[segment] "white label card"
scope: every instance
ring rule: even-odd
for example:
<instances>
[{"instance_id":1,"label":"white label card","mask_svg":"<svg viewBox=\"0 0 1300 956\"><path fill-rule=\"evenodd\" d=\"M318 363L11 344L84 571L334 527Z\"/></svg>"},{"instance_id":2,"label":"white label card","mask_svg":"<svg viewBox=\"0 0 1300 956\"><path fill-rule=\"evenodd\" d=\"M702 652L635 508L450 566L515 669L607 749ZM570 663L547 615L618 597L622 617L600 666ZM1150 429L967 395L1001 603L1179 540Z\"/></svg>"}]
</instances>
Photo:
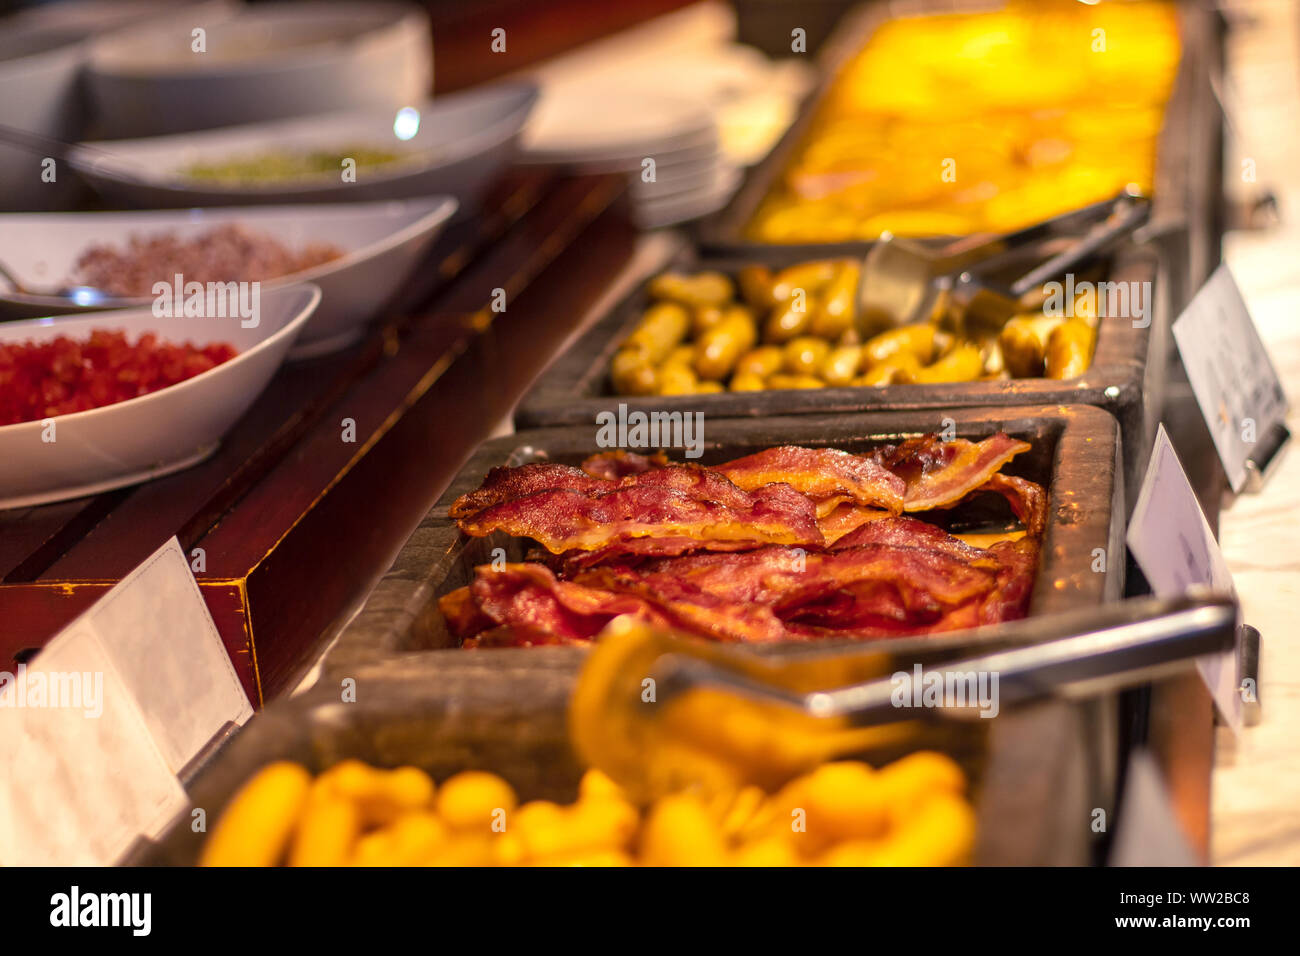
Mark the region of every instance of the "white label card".
<instances>
[{"instance_id":1,"label":"white label card","mask_svg":"<svg viewBox=\"0 0 1300 956\"><path fill-rule=\"evenodd\" d=\"M1207 586L1218 593L1234 594L1231 574L1163 425L1159 426L1153 450L1127 534L1127 544L1157 596L1179 596L1195 585ZM1235 649L1197 659L1197 665L1221 712L1235 731L1241 726L1241 706Z\"/></svg>"},{"instance_id":2,"label":"white label card","mask_svg":"<svg viewBox=\"0 0 1300 956\"><path fill-rule=\"evenodd\" d=\"M1285 419L1288 399L1229 268L1221 264L1193 298L1172 329L1189 380L1233 490L1239 492L1247 481L1246 463L1258 443L1263 441L1272 427Z\"/></svg>"},{"instance_id":3,"label":"white label card","mask_svg":"<svg viewBox=\"0 0 1300 956\"><path fill-rule=\"evenodd\" d=\"M242 724L253 713L179 545L174 538L51 640L30 664L0 676L0 865L108 865L119 860L139 835L155 836L187 803L177 775L229 721Z\"/></svg>"}]
</instances>

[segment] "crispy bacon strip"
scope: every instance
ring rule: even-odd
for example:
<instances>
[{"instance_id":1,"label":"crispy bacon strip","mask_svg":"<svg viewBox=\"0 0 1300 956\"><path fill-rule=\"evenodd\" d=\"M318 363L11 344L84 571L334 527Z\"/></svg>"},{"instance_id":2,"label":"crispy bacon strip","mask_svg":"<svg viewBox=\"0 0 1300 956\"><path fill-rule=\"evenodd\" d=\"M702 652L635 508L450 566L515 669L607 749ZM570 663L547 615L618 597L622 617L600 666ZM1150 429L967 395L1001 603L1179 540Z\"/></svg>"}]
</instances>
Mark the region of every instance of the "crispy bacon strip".
<instances>
[{"instance_id":1,"label":"crispy bacon strip","mask_svg":"<svg viewBox=\"0 0 1300 956\"><path fill-rule=\"evenodd\" d=\"M823 517L844 502L881 508L896 513L903 511L906 483L873 459L830 448L809 448L794 446L777 446L715 467L741 488L751 490L773 482L785 482L819 504L818 515Z\"/></svg>"},{"instance_id":2,"label":"crispy bacon strip","mask_svg":"<svg viewBox=\"0 0 1300 956\"><path fill-rule=\"evenodd\" d=\"M818 517L818 525L828 548L834 545L837 541L864 524L894 517L890 512L877 509L842 503L826 514Z\"/></svg>"},{"instance_id":3,"label":"crispy bacon strip","mask_svg":"<svg viewBox=\"0 0 1300 956\"><path fill-rule=\"evenodd\" d=\"M887 582L899 591L909 609L933 609L942 605L955 605L982 594L992 586L991 572L937 550L886 545L868 545L830 553L808 553L785 547L770 547L734 555L703 554L652 562L641 574L662 593L672 594L677 582L733 602L769 605L779 609L792 609L851 583L865 580Z\"/></svg>"},{"instance_id":4,"label":"crispy bacon strip","mask_svg":"<svg viewBox=\"0 0 1300 956\"><path fill-rule=\"evenodd\" d=\"M609 563L635 564L646 558L658 558L684 555L695 552L726 553L751 550L764 546L767 542L752 537L728 541L713 539L706 541L687 536L619 538L600 548L587 551L575 549L563 553L551 564L567 577L583 570Z\"/></svg>"},{"instance_id":5,"label":"crispy bacon strip","mask_svg":"<svg viewBox=\"0 0 1300 956\"><path fill-rule=\"evenodd\" d=\"M840 451L782 446L712 468L620 451L594 455L579 468L549 463L491 470L482 487L458 499L450 512L465 533L482 537L497 531L534 539L554 557L496 569L479 568L471 585L447 595L440 602L449 627L468 646L524 646L590 642L614 617L631 613L651 623L725 641L806 640L829 636L880 637L931 632L1012 619L1026 612L1046 516L1046 497L1040 485L998 471L1008 460L1030 447L1001 434L977 443L922 437L859 456ZM1020 540L978 549L933 525L899 513L951 507L978 491L1005 496L1029 533Z\"/></svg>"},{"instance_id":6,"label":"crispy bacon strip","mask_svg":"<svg viewBox=\"0 0 1300 956\"><path fill-rule=\"evenodd\" d=\"M751 547L764 544L787 544L818 548L823 542L812 503L786 485L769 485L747 494L734 487L701 491L702 487L727 479L702 469L670 468L637 476L637 480L663 475L673 481L621 485L614 490L592 495L570 490L550 490L493 505L457 522L465 533L482 537L497 531L534 539L554 555L571 550L591 551L632 546L643 553L679 553L683 548L671 539L688 539L699 549ZM678 477L687 476L686 489L671 487ZM635 539L649 539L634 546L629 543ZM711 497L695 497L695 493L707 493Z\"/></svg>"},{"instance_id":7,"label":"crispy bacon strip","mask_svg":"<svg viewBox=\"0 0 1300 956\"><path fill-rule=\"evenodd\" d=\"M510 564L497 571L490 566L477 567L475 580L467 589L484 617L498 627L512 628L528 634L534 644L538 633L554 634L557 642L592 640L609 621L622 614L632 614L654 625L677 628L719 640L765 641L778 640L784 636L782 625L770 608L733 604L713 595L692 590L670 598L656 592L647 582L628 572L602 568L586 573L580 580L562 581L542 565ZM453 630L458 637L467 638L473 635ZM444 602L460 592L453 592L443 598Z\"/></svg>"},{"instance_id":8,"label":"crispy bacon strip","mask_svg":"<svg viewBox=\"0 0 1300 956\"><path fill-rule=\"evenodd\" d=\"M458 498L449 509L449 516L457 520L472 516L488 508L545 491L561 489L584 493L597 493L617 488L617 482L594 477L579 468L555 463L532 463L516 467L493 467L479 488Z\"/></svg>"},{"instance_id":9,"label":"crispy bacon strip","mask_svg":"<svg viewBox=\"0 0 1300 956\"><path fill-rule=\"evenodd\" d=\"M593 477L609 480L618 480L629 475L640 474L655 468L669 467L670 462L661 450L647 457L634 452L618 450L594 454L582 462L582 470Z\"/></svg>"},{"instance_id":10,"label":"crispy bacon strip","mask_svg":"<svg viewBox=\"0 0 1300 956\"><path fill-rule=\"evenodd\" d=\"M606 565L579 572L570 580L560 579L541 564L517 564L498 571L484 565L469 588L444 596L442 604L453 632L464 638L486 635L476 646L570 643L593 639L610 620L621 614L633 614L654 625L669 626L715 640L752 642L812 639L831 636L879 637L934 632L1023 616L1037 559L1033 539L1003 543L988 550L971 547L928 525L925 540L943 546L919 547L875 542L828 553L811 553L795 548L771 546L739 554L704 554L654 560L637 566ZM868 524L879 539L904 540L919 522L897 517ZM463 611L467 600L476 604L476 616ZM466 622L480 630L465 631Z\"/></svg>"},{"instance_id":11,"label":"crispy bacon strip","mask_svg":"<svg viewBox=\"0 0 1300 956\"><path fill-rule=\"evenodd\" d=\"M981 603L978 624L990 624L1024 617L1027 612L1038 565L1039 544L1036 538L1026 537L1013 541L998 542L989 549L997 558L1001 566L998 572L997 586Z\"/></svg>"},{"instance_id":12,"label":"crispy bacon strip","mask_svg":"<svg viewBox=\"0 0 1300 956\"><path fill-rule=\"evenodd\" d=\"M1022 478L997 473L975 491L1001 493L1009 502L1013 511L1020 520L1029 535L1037 537L1045 532L1047 505L1046 494L1042 486Z\"/></svg>"},{"instance_id":13,"label":"crispy bacon strip","mask_svg":"<svg viewBox=\"0 0 1300 956\"><path fill-rule=\"evenodd\" d=\"M1001 541L987 549L973 546L937 527L921 520L903 516L865 524L836 542L836 548L850 548L873 544L885 544L901 547L917 547L940 551L969 565L994 571L998 580L995 594L990 596L1002 610L987 610L976 623L991 623L1018 618L1024 615L1037 568L1038 544L1034 537L1025 537L1012 541Z\"/></svg>"},{"instance_id":14,"label":"crispy bacon strip","mask_svg":"<svg viewBox=\"0 0 1300 956\"><path fill-rule=\"evenodd\" d=\"M996 567L996 561L990 557L987 550L969 545L937 526L924 521L906 516L898 516L863 524L837 541L831 550L840 550L871 545L887 545L895 547L907 547L938 551L976 566L987 567Z\"/></svg>"},{"instance_id":15,"label":"crispy bacon strip","mask_svg":"<svg viewBox=\"0 0 1300 956\"><path fill-rule=\"evenodd\" d=\"M550 634L558 641L583 641L592 639L610 620L622 613L635 613L656 624L668 623L640 601L609 592L598 591L577 583L558 580L550 570L540 564L514 563L497 570L489 565L476 568L475 578L470 585L447 594L439 602L451 632L461 638L473 637L478 631L466 628L486 621L490 625ZM477 607L477 619L472 619L461 610L468 601Z\"/></svg>"},{"instance_id":16,"label":"crispy bacon strip","mask_svg":"<svg viewBox=\"0 0 1300 956\"><path fill-rule=\"evenodd\" d=\"M896 446L885 446L872 453L872 458L906 482L904 511L918 512L952 505L989 480L1012 458L1030 449L1030 445L1000 433L978 442L959 439L942 441L932 434L910 439Z\"/></svg>"}]
</instances>

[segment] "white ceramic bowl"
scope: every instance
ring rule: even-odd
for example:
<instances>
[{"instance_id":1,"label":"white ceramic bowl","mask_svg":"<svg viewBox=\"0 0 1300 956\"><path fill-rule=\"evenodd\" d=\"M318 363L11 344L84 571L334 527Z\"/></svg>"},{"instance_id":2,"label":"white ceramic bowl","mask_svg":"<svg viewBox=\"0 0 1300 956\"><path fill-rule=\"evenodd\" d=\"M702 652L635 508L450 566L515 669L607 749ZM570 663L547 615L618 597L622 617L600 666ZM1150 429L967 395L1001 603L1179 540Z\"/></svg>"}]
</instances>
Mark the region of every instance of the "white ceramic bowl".
<instances>
[{"instance_id":1,"label":"white ceramic bowl","mask_svg":"<svg viewBox=\"0 0 1300 956\"><path fill-rule=\"evenodd\" d=\"M463 213L471 210L487 185L513 159L518 137L538 94L534 85L511 83L414 102L415 116L387 109L352 111L172 136L84 144L73 153L76 168L105 198L142 208L267 204L394 199L444 194L458 198ZM195 163L262 154L268 151L320 148L340 149L355 145L418 151L421 157L370 170L358 168L355 182L344 182L341 176L296 183L225 186L188 180L182 172Z\"/></svg>"},{"instance_id":2,"label":"white ceramic bowl","mask_svg":"<svg viewBox=\"0 0 1300 956\"><path fill-rule=\"evenodd\" d=\"M125 330L131 341L150 331L167 341L202 343L221 341L230 342L240 353L226 363L178 384L128 401L52 418L54 441L46 441L47 427L39 420L0 427L0 508L25 507L102 492L175 472L205 459L266 386L321 299L319 289L309 284L276 290L263 296L258 327L242 328L239 318L157 319L150 309L103 312L82 318L46 319L0 324L0 342L47 340L62 335L83 340L96 328Z\"/></svg>"},{"instance_id":3,"label":"white ceramic bowl","mask_svg":"<svg viewBox=\"0 0 1300 956\"><path fill-rule=\"evenodd\" d=\"M34 7L0 20L0 123L60 140L72 142L85 136L88 113L81 72L89 55L91 37L171 11L187 3L173 0L73 0ZM53 183L43 177L45 156L0 143L0 209L50 210L74 207L87 193L84 185L74 172L55 162ZM187 4L194 10L232 12L237 5L227 0L206 0Z\"/></svg>"},{"instance_id":4,"label":"white ceramic bowl","mask_svg":"<svg viewBox=\"0 0 1300 956\"><path fill-rule=\"evenodd\" d=\"M445 196L376 203L120 212L25 214L0 215L0 260L30 288L59 288L72 278L73 265L88 246L101 243L124 249L131 236L169 232L187 238L232 221L277 239L296 251L309 242L330 242L346 252L341 258L261 284L262 294L306 281L321 288L323 300L300 336L289 358L304 358L336 350L355 340L385 302L388 292L399 286L454 213L457 201ZM0 290L0 314L28 317L87 311L62 297L20 294L6 288ZM118 307L147 307L153 303L153 295L122 301Z\"/></svg>"},{"instance_id":5,"label":"white ceramic bowl","mask_svg":"<svg viewBox=\"0 0 1300 956\"><path fill-rule=\"evenodd\" d=\"M98 39L91 48L85 76L96 122L106 138L149 136L364 107L396 107L422 99L432 88L432 42L428 15L413 3L329 1L325 2L260 4L223 13L172 15ZM201 28L203 51L197 52L194 31Z\"/></svg>"}]
</instances>

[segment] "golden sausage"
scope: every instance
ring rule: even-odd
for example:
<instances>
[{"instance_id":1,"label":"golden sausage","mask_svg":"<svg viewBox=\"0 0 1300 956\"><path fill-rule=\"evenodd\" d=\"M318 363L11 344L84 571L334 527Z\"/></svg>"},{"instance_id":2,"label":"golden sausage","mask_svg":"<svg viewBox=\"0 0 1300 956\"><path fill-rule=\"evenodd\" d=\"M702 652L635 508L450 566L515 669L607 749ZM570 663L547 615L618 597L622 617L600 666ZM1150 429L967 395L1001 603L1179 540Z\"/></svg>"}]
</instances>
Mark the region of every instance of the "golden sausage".
<instances>
[{"instance_id":1,"label":"golden sausage","mask_svg":"<svg viewBox=\"0 0 1300 956\"><path fill-rule=\"evenodd\" d=\"M862 347L858 345L844 345L832 350L820 368L820 377L830 386L848 386L857 375L862 359Z\"/></svg>"},{"instance_id":2,"label":"golden sausage","mask_svg":"<svg viewBox=\"0 0 1300 956\"><path fill-rule=\"evenodd\" d=\"M928 323L916 323L903 326L878 334L867 341L864 347L865 360L871 365L892 360L901 354L911 354L919 363L927 364L932 360L935 350L936 328Z\"/></svg>"},{"instance_id":3,"label":"golden sausage","mask_svg":"<svg viewBox=\"0 0 1300 956\"><path fill-rule=\"evenodd\" d=\"M611 381L616 393L631 395L654 395L659 387L659 376L653 364L638 350L623 349L616 353L611 362Z\"/></svg>"},{"instance_id":4,"label":"golden sausage","mask_svg":"<svg viewBox=\"0 0 1300 956\"><path fill-rule=\"evenodd\" d=\"M729 374L739 358L754 347L757 337L754 324L745 310L730 310L724 320L704 334L698 341L694 369L698 376L703 379L722 381Z\"/></svg>"},{"instance_id":5,"label":"golden sausage","mask_svg":"<svg viewBox=\"0 0 1300 956\"><path fill-rule=\"evenodd\" d=\"M690 326L691 316L684 307L674 302L657 303L646 310L636 327L623 344L622 348L640 350L653 365L661 362L685 337Z\"/></svg>"},{"instance_id":6,"label":"golden sausage","mask_svg":"<svg viewBox=\"0 0 1300 956\"><path fill-rule=\"evenodd\" d=\"M796 375L785 373L779 373L769 377L767 381L767 387L771 389L804 389L825 387L825 383L814 376L808 375Z\"/></svg>"},{"instance_id":7,"label":"golden sausage","mask_svg":"<svg viewBox=\"0 0 1300 956\"><path fill-rule=\"evenodd\" d=\"M816 307L816 303L805 298L801 301L791 301L777 306L770 314L764 326L764 341L771 343L784 343L806 332L812 320L812 314Z\"/></svg>"},{"instance_id":8,"label":"golden sausage","mask_svg":"<svg viewBox=\"0 0 1300 956\"><path fill-rule=\"evenodd\" d=\"M742 297L751 308L761 312L767 311L774 307L777 303L773 295L773 274L767 267L754 265L745 267L739 270L736 277Z\"/></svg>"},{"instance_id":9,"label":"golden sausage","mask_svg":"<svg viewBox=\"0 0 1300 956\"><path fill-rule=\"evenodd\" d=\"M664 368L659 374L659 389L657 394L663 395L692 394L696 391L699 381L692 366L673 365Z\"/></svg>"},{"instance_id":10,"label":"golden sausage","mask_svg":"<svg viewBox=\"0 0 1300 956\"><path fill-rule=\"evenodd\" d=\"M802 289L806 297L810 298L830 282L834 277L839 265L835 260L818 260L790 266L777 273L773 280L771 294L776 302L783 303L792 299L797 291Z\"/></svg>"},{"instance_id":11,"label":"golden sausage","mask_svg":"<svg viewBox=\"0 0 1300 956\"><path fill-rule=\"evenodd\" d=\"M647 291L653 298L678 303L689 307L720 306L730 302L734 295L734 288L730 279L720 272L707 271L690 275L674 272L668 272L658 275L648 283Z\"/></svg>"},{"instance_id":12,"label":"golden sausage","mask_svg":"<svg viewBox=\"0 0 1300 956\"><path fill-rule=\"evenodd\" d=\"M203 849L199 862L201 866L273 866L279 863L288 845L311 788L311 777L305 768L295 763L281 761L267 765L238 791L221 816Z\"/></svg>"},{"instance_id":13,"label":"golden sausage","mask_svg":"<svg viewBox=\"0 0 1300 956\"><path fill-rule=\"evenodd\" d=\"M860 267L854 262L846 262L840 268L826 289L812 318L810 328L812 334L835 340L853 327L856 313L856 299Z\"/></svg>"},{"instance_id":14,"label":"golden sausage","mask_svg":"<svg viewBox=\"0 0 1300 956\"><path fill-rule=\"evenodd\" d=\"M1082 375L1090 365L1096 338L1095 330L1082 319L1069 319L1056 327L1049 336L1046 352L1045 369L1047 377L1054 379L1070 379Z\"/></svg>"},{"instance_id":15,"label":"golden sausage","mask_svg":"<svg viewBox=\"0 0 1300 956\"><path fill-rule=\"evenodd\" d=\"M736 374L749 373L764 378L779 371L784 361L784 352L779 346L765 345L754 349L741 357L736 364Z\"/></svg>"},{"instance_id":16,"label":"golden sausage","mask_svg":"<svg viewBox=\"0 0 1300 956\"><path fill-rule=\"evenodd\" d=\"M729 387L731 391L760 391L766 389L764 376L750 371L737 371L730 380Z\"/></svg>"},{"instance_id":17,"label":"golden sausage","mask_svg":"<svg viewBox=\"0 0 1300 956\"><path fill-rule=\"evenodd\" d=\"M912 374L911 379L915 384L928 384L973 381L982 374L983 366L979 350L975 345L963 344L958 346L942 358L930 365L922 368Z\"/></svg>"},{"instance_id":18,"label":"golden sausage","mask_svg":"<svg viewBox=\"0 0 1300 956\"><path fill-rule=\"evenodd\" d=\"M719 323L724 317L723 309L718 306L705 306L694 309L692 316L692 334L697 338L710 328Z\"/></svg>"},{"instance_id":19,"label":"golden sausage","mask_svg":"<svg viewBox=\"0 0 1300 956\"><path fill-rule=\"evenodd\" d=\"M826 340L810 336L803 336L792 340L786 346L784 352L784 371L794 375L815 375L826 360L830 352L830 345Z\"/></svg>"},{"instance_id":20,"label":"golden sausage","mask_svg":"<svg viewBox=\"0 0 1300 956\"><path fill-rule=\"evenodd\" d=\"M920 369L920 364L917 358L909 352L900 352L889 360L872 365L865 373L854 380L853 385L877 387L894 384L910 383L915 375Z\"/></svg>"}]
</instances>

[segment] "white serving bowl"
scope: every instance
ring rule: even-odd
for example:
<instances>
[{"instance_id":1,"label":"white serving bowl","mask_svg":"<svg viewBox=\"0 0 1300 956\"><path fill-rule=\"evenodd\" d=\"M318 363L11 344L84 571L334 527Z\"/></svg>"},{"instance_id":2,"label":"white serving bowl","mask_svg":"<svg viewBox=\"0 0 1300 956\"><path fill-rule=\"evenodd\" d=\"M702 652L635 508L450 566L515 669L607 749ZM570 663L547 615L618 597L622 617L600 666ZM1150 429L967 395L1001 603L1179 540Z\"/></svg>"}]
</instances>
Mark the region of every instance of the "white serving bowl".
<instances>
[{"instance_id":1,"label":"white serving bowl","mask_svg":"<svg viewBox=\"0 0 1300 956\"><path fill-rule=\"evenodd\" d=\"M399 287L454 213L457 201L444 195L418 199L372 203L120 212L24 214L0 215L0 259L26 286L55 288L66 284L80 255L92 244L125 248L131 236L169 232L186 239L234 221L298 250L310 242L326 242L343 249L346 255L315 267L261 283L262 293L308 281L320 287L323 300L298 338L290 358L304 358L331 352L354 341L385 303L389 291ZM21 294L6 288L0 290L0 315L42 316L88 311L63 297ZM153 295L113 302L116 307L147 307L153 303ZM172 276L159 276L170 283Z\"/></svg>"},{"instance_id":2,"label":"white serving bowl","mask_svg":"<svg viewBox=\"0 0 1300 956\"><path fill-rule=\"evenodd\" d=\"M243 329L240 318L156 318L150 308L97 313L83 318L42 319L0 324L0 342L48 340L61 335L83 340L95 329L124 330L131 341L151 331L164 341L201 343L229 341L239 352L232 360L183 382L140 397L91 410L53 417L54 442L42 440L47 427L39 420L0 427L0 508L25 507L98 493L179 471L203 460L215 450L223 436L265 388L320 300L320 289L308 284L276 290L263 295L258 325Z\"/></svg>"},{"instance_id":3,"label":"white serving bowl","mask_svg":"<svg viewBox=\"0 0 1300 956\"><path fill-rule=\"evenodd\" d=\"M86 81L96 123L106 138L150 136L365 107L394 107L420 100L432 90L432 41L428 16L421 8L409 3L332 1L309 3L269 3L196 17L193 13L174 15L122 30L93 42L86 68ZM202 28L204 50L196 53L195 29Z\"/></svg>"},{"instance_id":4,"label":"white serving bowl","mask_svg":"<svg viewBox=\"0 0 1300 956\"><path fill-rule=\"evenodd\" d=\"M413 103L419 126L412 132L411 114L387 109L359 110L171 136L84 144L75 150L73 164L95 189L111 200L146 208L380 200L447 194L460 200L462 213L471 210L488 184L513 159L519 135L538 94L535 85L510 83ZM197 162L213 162L270 151L320 148L341 149L356 145L419 151L422 158L400 161L387 170L358 168L355 182L344 182L341 176L296 183L227 186L187 180L182 171Z\"/></svg>"},{"instance_id":5,"label":"white serving bowl","mask_svg":"<svg viewBox=\"0 0 1300 956\"><path fill-rule=\"evenodd\" d=\"M0 123L63 141L74 141L86 136L87 107L81 73L90 52L90 37L175 10L184 3L164 0L73 0L24 10L0 20ZM49 210L73 207L87 193L83 182L61 163L55 163L53 183L42 178L44 155L0 143L0 210L13 209ZM225 11L228 17L237 5L227 0L205 0L189 4L192 11Z\"/></svg>"}]
</instances>

